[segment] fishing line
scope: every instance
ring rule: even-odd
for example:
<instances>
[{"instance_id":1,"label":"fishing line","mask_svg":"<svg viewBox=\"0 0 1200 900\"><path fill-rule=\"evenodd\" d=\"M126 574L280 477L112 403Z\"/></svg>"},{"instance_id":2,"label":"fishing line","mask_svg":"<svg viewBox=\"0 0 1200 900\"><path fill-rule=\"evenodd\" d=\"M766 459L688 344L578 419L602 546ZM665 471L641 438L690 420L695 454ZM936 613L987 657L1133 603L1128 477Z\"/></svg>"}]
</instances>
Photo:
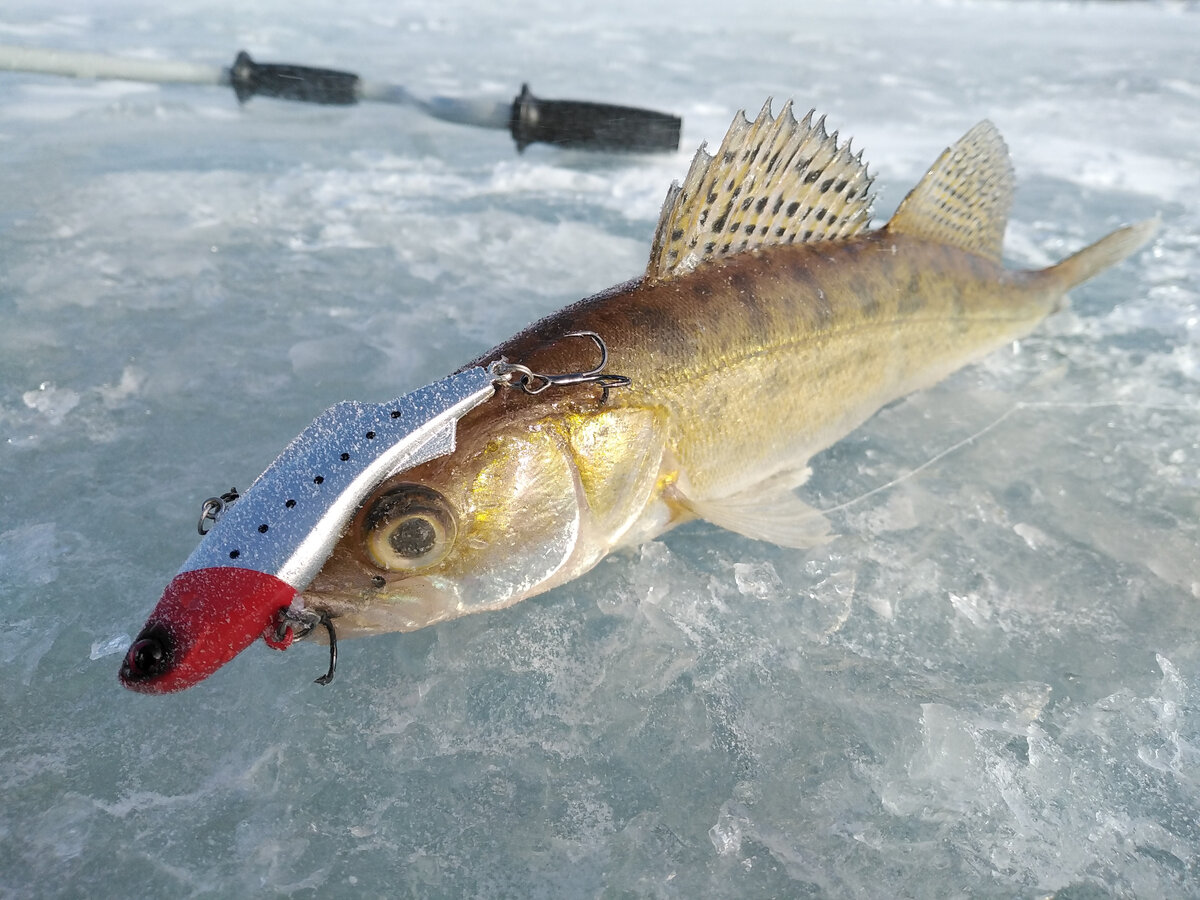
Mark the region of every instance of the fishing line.
<instances>
[{"instance_id":1,"label":"fishing line","mask_svg":"<svg viewBox=\"0 0 1200 900\"><path fill-rule=\"evenodd\" d=\"M1019 401L982 428L939 452L910 471L849 500L831 507L820 510L823 515L843 511L873 496L893 488L918 475L944 459L971 444L995 429L1018 412L1031 409L1070 409L1135 408L1147 411L1166 412L1177 411L1194 413L1200 410L1184 405L1158 406L1141 404L1134 401L1107 401L1085 402L1053 401Z\"/></svg>"}]
</instances>

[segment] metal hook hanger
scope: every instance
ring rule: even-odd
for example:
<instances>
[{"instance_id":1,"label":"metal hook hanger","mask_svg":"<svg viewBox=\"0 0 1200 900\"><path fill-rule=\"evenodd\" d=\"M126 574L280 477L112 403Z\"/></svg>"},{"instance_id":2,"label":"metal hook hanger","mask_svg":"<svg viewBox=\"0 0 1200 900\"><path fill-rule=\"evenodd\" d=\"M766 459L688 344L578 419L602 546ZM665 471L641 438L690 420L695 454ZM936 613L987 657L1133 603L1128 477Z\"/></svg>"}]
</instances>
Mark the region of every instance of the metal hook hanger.
<instances>
[{"instance_id":1,"label":"metal hook hanger","mask_svg":"<svg viewBox=\"0 0 1200 900\"><path fill-rule=\"evenodd\" d=\"M203 502L199 521L197 525L197 531L202 536L206 535L224 511L228 505L239 499L240 495L236 487L232 487L229 491L217 497L210 497Z\"/></svg>"}]
</instances>

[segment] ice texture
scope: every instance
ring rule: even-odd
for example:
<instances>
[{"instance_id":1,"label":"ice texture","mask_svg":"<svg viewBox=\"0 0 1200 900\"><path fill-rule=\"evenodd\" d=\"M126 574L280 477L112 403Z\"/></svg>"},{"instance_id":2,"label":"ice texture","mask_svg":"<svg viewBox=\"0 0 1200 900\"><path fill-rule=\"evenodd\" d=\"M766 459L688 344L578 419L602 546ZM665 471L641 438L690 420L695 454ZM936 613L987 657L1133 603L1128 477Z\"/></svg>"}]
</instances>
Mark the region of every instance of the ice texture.
<instances>
[{"instance_id":1,"label":"ice texture","mask_svg":"<svg viewBox=\"0 0 1200 900\"><path fill-rule=\"evenodd\" d=\"M313 108L256 98L240 110L228 89L82 82L0 72L0 898L169 895L185 897L1182 897L1200 894L1200 37L1195 3L688 3L279 3L9 0L0 11L0 42L228 65L239 48L259 59L346 68L420 92L510 98L525 80L539 96L602 100L673 111L685 118L679 153L615 158L533 146L518 156L509 135L448 125L399 107ZM248 483L320 412L341 399L382 401L440 377L539 316L642 271L662 198L701 141L718 142L738 107L754 112L768 96L821 110L872 164L884 219L940 151L982 117L995 121L1011 147L1019 185L1006 245L1011 265L1046 265L1123 223L1161 214L1163 229L1147 251L1074 292L1071 305L1026 340L883 412L816 460L804 500L830 512L838 539L807 553L756 543L699 522L603 562L585 578L508 609L415 632L344 643L337 680L318 688L325 649L304 644L280 654L255 645L207 681L177 696L137 696L117 684L118 657L192 547L202 499Z\"/></svg>"}]
</instances>

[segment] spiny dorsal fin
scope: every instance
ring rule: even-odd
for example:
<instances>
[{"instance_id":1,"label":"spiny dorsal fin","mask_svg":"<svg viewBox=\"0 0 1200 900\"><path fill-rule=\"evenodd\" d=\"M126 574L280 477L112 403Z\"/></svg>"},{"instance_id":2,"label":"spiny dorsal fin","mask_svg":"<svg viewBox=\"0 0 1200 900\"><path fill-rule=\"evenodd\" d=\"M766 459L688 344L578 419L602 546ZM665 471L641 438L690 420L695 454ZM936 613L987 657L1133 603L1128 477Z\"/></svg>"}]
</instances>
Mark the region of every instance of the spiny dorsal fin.
<instances>
[{"instance_id":1,"label":"spiny dorsal fin","mask_svg":"<svg viewBox=\"0 0 1200 900\"><path fill-rule=\"evenodd\" d=\"M666 280L692 270L701 260L719 258L769 245L840 238L861 232L868 222L872 198L869 189L872 181L859 154L852 155L848 143L839 148L836 134L826 135L823 117L814 123L812 110L797 124L790 102L773 118L768 101L753 124L739 111L715 157L708 154L702 144L681 187L675 182L668 192L657 227L647 273L648 280Z\"/></svg>"},{"instance_id":2,"label":"spiny dorsal fin","mask_svg":"<svg viewBox=\"0 0 1200 900\"><path fill-rule=\"evenodd\" d=\"M1012 201L1014 177L1006 145L995 126L985 119L972 128L952 147L944 151L925 176L903 201L885 228L890 232L906 234L957 247L999 263L1001 259L1003 238Z\"/></svg>"}]
</instances>

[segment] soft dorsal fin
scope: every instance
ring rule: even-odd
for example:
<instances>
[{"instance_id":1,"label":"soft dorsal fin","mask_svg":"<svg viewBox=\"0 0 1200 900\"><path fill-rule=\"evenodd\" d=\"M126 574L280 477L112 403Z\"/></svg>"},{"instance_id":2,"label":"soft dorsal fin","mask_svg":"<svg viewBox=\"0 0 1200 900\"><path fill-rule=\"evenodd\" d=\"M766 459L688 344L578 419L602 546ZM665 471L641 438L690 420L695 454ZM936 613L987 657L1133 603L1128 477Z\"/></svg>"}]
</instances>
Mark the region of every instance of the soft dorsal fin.
<instances>
[{"instance_id":1,"label":"soft dorsal fin","mask_svg":"<svg viewBox=\"0 0 1200 900\"><path fill-rule=\"evenodd\" d=\"M768 100L753 124L739 111L715 157L700 146L683 184L672 183L661 212L647 271L648 280L667 280L691 270L702 260L718 258L769 245L840 238L859 233L869 223L871 178L859 154L852 156L848 142L839 148L836 131L831 137L825 131L823 117L813 123L813 111L797 124L789 101L777 117L772 117Z\"/></svg>"},{"instance_id":2,"label":"soft dorsal fin","mask_svg":"<svg viewBox=\"0 0 1200 900\"><path fill-rule=\"evenodd\" d=\"M951 147L945 150L917 186L908 194L886 226L889 232L906 234L960 248L999 263L1001 259L1003 238L1012 201L1014 177L1006 145L995 126L985 119L975 126Z\"/></svg>"}]
</instances>

